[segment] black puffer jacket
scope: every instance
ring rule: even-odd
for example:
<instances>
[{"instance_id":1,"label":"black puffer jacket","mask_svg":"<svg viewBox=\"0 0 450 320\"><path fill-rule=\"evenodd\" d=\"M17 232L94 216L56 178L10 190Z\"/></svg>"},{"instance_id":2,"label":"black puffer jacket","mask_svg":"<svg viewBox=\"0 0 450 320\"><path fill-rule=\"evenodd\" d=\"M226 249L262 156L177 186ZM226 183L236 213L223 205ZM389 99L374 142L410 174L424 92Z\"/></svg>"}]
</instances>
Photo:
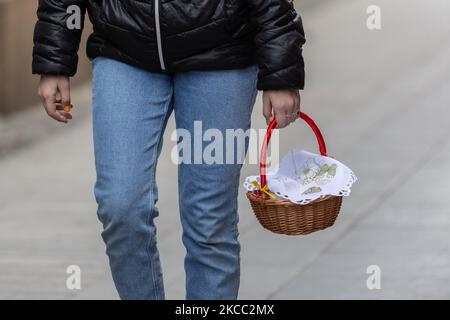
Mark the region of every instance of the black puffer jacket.
<instances>
[{"instance_id":1,"label":"black puffer jacket","mask_svg":"<svg viewBox=\"0 0 450 320\"><path fill-rule=\"evenodd\" d=\"M69 29L66 22L73 12L71 6L79 6L83 20L86 8L95 30L89 37L87 51L88 57L92 59L98 56L108 57L155 72L173 73L194 70L207 70L241 68L257 63L260 69L258 87L261 90L294 88L304 89L304 65L302 57L302 46L305 41L301 18L295 11L291 0L79 0L40 0L34 36L33 74L53 74L73 76L76 72L81 29Z\"/></svg>"}]
</instances>

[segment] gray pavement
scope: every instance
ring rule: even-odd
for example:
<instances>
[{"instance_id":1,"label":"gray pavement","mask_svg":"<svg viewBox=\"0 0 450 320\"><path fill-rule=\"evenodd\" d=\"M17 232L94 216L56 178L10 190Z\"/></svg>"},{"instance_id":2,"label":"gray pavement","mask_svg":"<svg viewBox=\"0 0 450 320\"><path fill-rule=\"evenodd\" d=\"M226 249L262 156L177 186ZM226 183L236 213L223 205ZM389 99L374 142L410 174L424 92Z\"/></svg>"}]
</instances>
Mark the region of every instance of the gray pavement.
<instances>
[{"instance_id":1,"label":"gray pavement","mask_svg":"<svg viewBox=\"0 0 450 320\"><path fill-rule=\"evenodd\" d=\"M323 130L331 154L352 168L359 178L351 196L345 199L342 214L333 228L304 237L286 237L272 234L259 227L242 190L240 197L240 237L242 245L242 264L241 299L397 299L450 299L450 243L448 233L450 225L449 174L445 167L450 161L450 75L450 26L447 13L450 6L447 0L433 0L425 5L419 0L346 1L326 1L316 6L297 1L299 10L304 7L303 18L308 38L305 54L308 74L308 87L303 94L303 109L314 118ZM92 191L94 175L91 125L89 86L74 92L73 99L82 111L75 111L76 121L63 129L52 123L49 130L43 130L23 148L3 154L0 163L0 299L116 299L100 233L101 228L95 214L96 206ZM169 159L173 143L169 138L174 126L171 118L158 170L160 192L158 237L168 299L182 299L184 295L183 249L176 197L176 168ZM296 146L315 151L313 136L305 126L299 123L281 132L281 154ZM6 132L6 125L19 124L25 137L33 136L33 125L27 126L25 119L48 123L45 114L37 107L27 114L0 124L0 132ZM382 31L370 31L365 27L366 9L369 4L379 4L382 10ZM82 270L82 290L66 290L67 265L79 265ZM381 290L367 290L366 267L377 264L381 269ZM254 128L264 128L259 99L254 114ZM257 173L257 165L245 165L242 176Z\"/></svg>"}]
</instances>

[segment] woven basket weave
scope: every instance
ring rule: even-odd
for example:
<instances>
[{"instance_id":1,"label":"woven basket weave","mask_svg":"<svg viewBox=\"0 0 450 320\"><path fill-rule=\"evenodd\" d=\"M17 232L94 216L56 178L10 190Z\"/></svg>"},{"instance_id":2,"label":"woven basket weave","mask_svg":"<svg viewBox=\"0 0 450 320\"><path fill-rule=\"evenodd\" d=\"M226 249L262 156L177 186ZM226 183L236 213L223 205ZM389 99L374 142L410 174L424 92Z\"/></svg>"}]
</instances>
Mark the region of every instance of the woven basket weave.
<instances>
[{"instance_id":1,"label":"woven basket weave","mask_svg":"<svg viewBox=\"0 0 450 320\"><path fill-rule=\"evenodd\" d=\"M248 191L247 197L258 220L263 227L277 234L294 235L304 235L331 227L335 222L341 209L342 201L342 196L328 196L317 199L307 204L296 204L284 199L274 199L260 191L252 192ZM261 186L263 189L266 185L266 162L267 148L271 135L273 129L276 128L276 120L273 120L269 125L261 153L260 174L261 172ZM326 147L323 137L319 129L312 119L303 113L300 113L300 118L306 121L313 130L318 141L321 155L327 156Z\"/></svg>"},{"instance_id":2,"label":"woven basket weave","mask_svg":"<svg viewBox=\"0 0 450 320\"><path fill-rule=\"evenodd\" d=\"M263 227L275 233L289 235L304 235L331 227L335 222L340 210L342 202L342 197L336 196L330 196L316 200L308 204L304 205L295 204L289 201L285 200L272 199L264 194L257 194L253 192L247 192L247 196L250 202L256 217Z\"/></svg>"}]
</instances>

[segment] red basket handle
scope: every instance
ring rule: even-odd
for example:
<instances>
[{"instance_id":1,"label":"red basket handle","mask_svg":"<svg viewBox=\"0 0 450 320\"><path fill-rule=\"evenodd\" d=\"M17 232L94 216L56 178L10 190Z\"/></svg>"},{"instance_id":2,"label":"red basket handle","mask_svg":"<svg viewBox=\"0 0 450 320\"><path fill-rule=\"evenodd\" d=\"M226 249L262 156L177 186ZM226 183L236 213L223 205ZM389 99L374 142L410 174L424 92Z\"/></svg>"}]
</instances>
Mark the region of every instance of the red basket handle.
<instances>
[{"instance_id":1,"label":"red basket handle","mask_svg":"<svg viewBox=\"0 0 450 320\"><path fill-rule=\"evenodd\" d=\"M273 129L277 127L277 123L274 118L269 125L265 136L263 145L261 150L260 161L260 174L261 188L265 187L267 182L266 179L266 167L267 153L267 149L272 133ZM309 116L302 112L301 112L299 117L307 123L311 128L313 130L318 142L319 146L320 154L323 156L328 156L324 139L318 127L315 123Z\"/></svg>"}]
</instances>

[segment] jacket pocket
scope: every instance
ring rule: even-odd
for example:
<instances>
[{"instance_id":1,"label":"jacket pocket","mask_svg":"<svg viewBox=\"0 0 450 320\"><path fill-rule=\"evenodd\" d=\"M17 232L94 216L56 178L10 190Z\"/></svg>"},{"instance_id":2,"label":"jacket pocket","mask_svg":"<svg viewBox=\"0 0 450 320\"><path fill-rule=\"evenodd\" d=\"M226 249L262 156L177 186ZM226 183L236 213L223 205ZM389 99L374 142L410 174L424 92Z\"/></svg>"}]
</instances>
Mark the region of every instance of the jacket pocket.
<instances>
[{"instance_id":1,"label":"jacket pocket","mask_svg":"<svg viewBox=\"0 0 450 320\"><path fill-rule=\"evenodd\" d=\"M95 0L101 3L101 12L99 17L102 22L111 26L137 34L148 37L149 35L153 34L154 30L155 21L153 9L153 1L143 0Z\"/></svg>"}]
</instances>

